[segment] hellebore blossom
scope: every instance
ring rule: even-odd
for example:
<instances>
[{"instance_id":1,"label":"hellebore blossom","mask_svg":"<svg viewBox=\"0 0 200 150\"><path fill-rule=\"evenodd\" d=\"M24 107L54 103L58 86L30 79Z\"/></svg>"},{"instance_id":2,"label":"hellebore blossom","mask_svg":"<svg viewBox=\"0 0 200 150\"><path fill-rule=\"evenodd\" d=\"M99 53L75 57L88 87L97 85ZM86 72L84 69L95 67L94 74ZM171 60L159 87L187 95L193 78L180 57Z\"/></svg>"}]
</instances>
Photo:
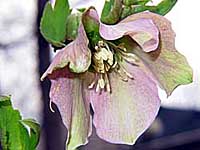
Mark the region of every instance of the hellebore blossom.
<instances>
[{"instance_id":1,"label":"hellebore blossom","mask_svg":"<svg viewBox=\"0 0 200 150\"><path fill-rule=\"evenodd\" d=\"M178 85L192 83L192 71L184 57L175 48L175 35L168 20L162 16L149 12L143 12L131 15L114 25L107 25L102 23L99 18L95 8L91 7L82 14L77 36L73 41L57 53L48 69L42 76L42 81L46 76L51 80L50 101L56 104L61 114L63 122L68 130L67 148L70 150L76 149L78 146L86 144L88 142L87 138L91 135L92 129L92 120L98 136L103 139L111 143L128 144L134 144L136 140L151 124L157 115L160 105L160 101L158 94L157 85L164 89L169 96ZM92 119L90 111L90 104L94 114Z\"/></svg>"}]
</instances>

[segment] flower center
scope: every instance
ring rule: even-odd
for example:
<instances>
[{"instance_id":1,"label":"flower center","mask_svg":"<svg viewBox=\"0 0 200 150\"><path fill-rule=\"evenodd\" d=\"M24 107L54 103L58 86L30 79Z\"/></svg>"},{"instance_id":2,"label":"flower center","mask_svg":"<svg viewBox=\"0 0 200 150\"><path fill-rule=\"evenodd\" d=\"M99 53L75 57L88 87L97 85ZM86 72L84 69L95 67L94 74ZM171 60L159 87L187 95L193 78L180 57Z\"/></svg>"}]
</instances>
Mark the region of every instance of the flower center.
<instances>
[{"instance_id":1,"label":"flower center","mask_svg":"<svg viewBox=\"0 0 200 150\"><path fill-rule=\"evenodd\" d=\"M134 54L128 53L126 53L126 50L127 49L118 47L113 44L110 49L107 43L103 42L104 41L99 41L97 45L95 47L95 52L93 52L92 59L93 62L92 65L95 71L95 77L93 81L89 86L89 89L92 89L96 84L96 92L106 89L106 91L111 92L110 80L109 79L109 74L108 74L111 70L117 73L123 81L127 82L129 78L130 79L134 79L132 75L127 71L126 70L118 59L117 56L117 55L121 57L121 59L123 59L131 63L135 63L137 60Z\"/></svg>"},{"instance_id":2,"label":"flower center","mask_svg":"<svg viewBox=\"0 0 200 150\"><path fill-rule=\"evenodd\" d=\"M104 73L108 72L111 68L114 62L113 54L110 49L108 45L102 41L99 41L97 46L95 46L95 51L93 55L93 66L96 72L99 73Z\"/></svg>"}]
</instances>

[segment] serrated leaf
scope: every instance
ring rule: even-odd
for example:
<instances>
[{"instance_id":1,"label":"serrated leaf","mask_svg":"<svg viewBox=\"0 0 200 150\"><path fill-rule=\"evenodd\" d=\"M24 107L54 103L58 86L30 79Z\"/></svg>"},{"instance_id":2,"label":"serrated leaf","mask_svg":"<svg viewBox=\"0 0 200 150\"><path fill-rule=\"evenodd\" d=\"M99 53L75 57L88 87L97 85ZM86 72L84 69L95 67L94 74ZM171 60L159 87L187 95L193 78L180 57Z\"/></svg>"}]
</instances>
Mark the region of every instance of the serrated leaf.
<instances>
[{"instance_id":1,"label":"serrated leaf","mask_svg":"<svg viewBox=\"0 0 200 150\"><path fill-rule=\"evenodd\" d=\"M33 142L27 130L21 123L21 116L18 110L14 110L12 107L10 99L10 97L2 96L0 96L0 137L1 145L3 150L35 150L36 146L36 145L33 147L31 147L32 142Z\"/></svg>"},{"instance_id":2,"label":"serrated leaf","mask_svg":"<svg viewBox=\"0 0 200 150\"><path fill-rule=\"evenodd\" d=\"M43 14L40 25L40 29L42 34L47 41L56 46L59 46L57 47L64 45L61 43L65 41L66 33L66 24L67 18L71 11L69 8L69 5L68 0L56 0L56 3L54 8L52 8L52 6L50 2L47 2L45 6Z\"/></svg>"},{"instance_id":3,"label":"serrated leaf","mask_svg":"<svg viewBox=\"0 0 200 150\"><path fill-rule=\"evenodd\" d=\"M158 5L154 6L138 5L134 6L136 7L125 6L122 11L121 18L122 19L132 14L138 13L140 12L147 11L147 10L154 13L161 15L163 15L163 16L167 14L175 5L177 1L178 0L165 0L161 1Z\"/></svg>"},{"instance_id":4,"label":"serrated leaf","mask_svg":"<svg viewBox=\"0 0 200 150\"><path fill-rule=\"evenodd\" d=\"M106 24L114 24L118 22L119 21L122 9L122 4L121 0L108 0L110 1L105 1L104 7L101 15L101 21Z\"/></svg>"}]
</instances>

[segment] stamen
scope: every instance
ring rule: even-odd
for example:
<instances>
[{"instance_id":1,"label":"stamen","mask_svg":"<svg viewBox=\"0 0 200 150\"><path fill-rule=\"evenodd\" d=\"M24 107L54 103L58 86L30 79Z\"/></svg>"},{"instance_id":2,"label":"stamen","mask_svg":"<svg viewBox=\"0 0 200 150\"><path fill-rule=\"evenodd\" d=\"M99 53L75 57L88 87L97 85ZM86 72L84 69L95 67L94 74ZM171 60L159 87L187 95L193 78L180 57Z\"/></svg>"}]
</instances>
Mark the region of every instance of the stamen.
<instances>
[{"instance_id":1,"label":"stamen","mask_svg":"<svg viewBox=\"0 0 200 150\"><path fill-rule=\"evenodd\" d=\"M96 87L96 92L99 92L100 91L100 87L98 83Z\"/></svg>"},{"instance_id":2,"label":"stamen","mask_svg":"<svg viewBox=\"0 0 200 150\"><path fill-rule=\"evenodd\" d=\"M115 62L112 66L112 69L114 69L117 65L118 64L116 60Z\"/></svg>"},{"instance_id":3,"label":"stamen","mask_svg":"<svg viewBox=\"0 0 200 150\"><path fill-rule=\"evenodd\" d=\"M110 82L109 81L108 75L109 74L105 73L105 77L106 89L108 92L111 92Z\"/></svg>"},{"instance_id":4,"label":"stamen","mask_svg":"<svg viewBox=\"0 0 200 150\"><path fill-rule=\"evenodd\" d=\"M132 53L128 53L121 51L119 52L124 56L134 59L135 61L139 61L136 55Z\"/></svg>"},{"instance_id":5,"label":"stamen","mask_svg":"<svg viewBox=\"0 0 200 150\"><path fill-rule=\"evenodd\" d=\"M130 63L134 65L139 66L140 61L139 60L137 56L135 54L131 53L126 53L122 51L119 51L123 59Z\"/></svg>"},{"instance_id":6,"label":"stamen","mask_svg":"<svg viewBox=\"0 0 200 150\"><path fill-rule=\"evenodd\" d=\"M101 89L104 89L105 85L104 78L103 80L103 76L104 75L100 74L100 78L98 79L98 83Z\"/></svg>"},{"instance_id":7,"label":"stamen","mask_svg":"<svg viewBox=\"0 0 200 150\"><path fill-rule=\"evenodd\" d=\"M125 73L127 77L131 78L129 79L134 79L134 77L132 76L133 75L129 73L123 66L124 65L119 64L120 69L124 72L122 73Z\"/></svg>"},{"instance_id":8,"label":"stamen","mask_svg":"<svg viewBox=\"0 0 200 150\"><path fill-rule=\"evenodd\" d=\"M55 113L55 112L52 107L52 101L50 99L49 103L49 107L51 111L51 112Z\"/></svg>"},{"instance_id":9,"label":"stamen","mask_svg":"<svg viewBox=\"0 0 200 150\"><path fill-rule=\"evenodd\" d=\"M96 86L96 90L94 91L98 92L104 89L105 87L106 89L106 91L110 92L111 90L110 84L109 80L108 75L107 73L99 74L96 73L95 76L94 80L92 82L88 87L90 89L94 88L95 84Z\"/></svg>"},{"instance_id":10,"label":"stamen","mask_svg":"<svg viewBox=\"0 0 200 150\"><path fill-rule=\"evenodd\" d=\"M122 81L123 79L124 82L128 82L128 77L124 75L122 75L123 71L122 73L121 70L116 69L116 71L120 77Z\"/></svg>"},{"instance_id":11,"label":"stamen","mask_svg":"<svg viewBox=\"0 0 200 150\"><path fill-rule=\"evenodd\" d=\"M134 79L133 75L128 72L123 66L124 65L121 65L118 61L118 64L116 65L118 65L115 70L115 72L117 72L119 76L120 76L123 81L127 82L129 78L132 79Z\"/></svg>"},{"instance_id":12,"label":"stamen","mask_svg":"<svg viewBox=\"0 0 200 150\"><path fill-rule=\"evenodd\" d=\"M95 73L95 75L94 79L90 85L87 87L90 89L92 89L95 85L97 81L97 73Z\"/></svg>"}]
</instances>

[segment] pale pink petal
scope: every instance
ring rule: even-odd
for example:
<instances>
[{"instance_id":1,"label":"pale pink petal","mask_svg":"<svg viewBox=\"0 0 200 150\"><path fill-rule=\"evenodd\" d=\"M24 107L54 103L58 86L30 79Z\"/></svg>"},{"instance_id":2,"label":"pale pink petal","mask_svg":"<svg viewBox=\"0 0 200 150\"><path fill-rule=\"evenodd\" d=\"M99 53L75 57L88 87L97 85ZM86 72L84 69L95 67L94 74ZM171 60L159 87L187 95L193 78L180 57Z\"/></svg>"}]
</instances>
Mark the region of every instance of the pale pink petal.
<instances>
[{"instance_id":1,"label":"pale pink petal","mask_svg":"<svg viewBox=\"0 0 200 150\"><path fill-rule=\"evenodd\" d=\"M52 82L50 93L50 98L51 102L55 103L57 106L59 110L64 124L68 130L67 145L67 149L70 150L74 150L81 145L85 145L88 141L87 139L89 135L90 137L91 131L91 118L89 108L89 102L85 100L84 95L82 91L83 87L83 80L70 74L67 69L63 69L58 71L56 76L54 77L56 78L51 79L51 84Z\"/></svg>"},{"instance_id":2,"label":"pale pink petal","mask_svg":"<svg viewBox=\"0 0 200 150\"><path fill-rule=\"evenodd\" d=\"M142 71L138 67L128 66L129 73L130 71L134 77L134 80L131 79L127 82L122 81L119 75L113 72L109 74L112 91L112 93L102 91L102 93L98 93L94 90L90 90L88 97L91 101L92 107L94 111L94 118L93 122L96 128L97 133L99 137L107 141L112 143L123 144L134 144L136 140L151 124L155 118L158 112L160 105L160 100L159 100L157 88L154 82Z\"/></svg>"},{"instance_id":3,"label":"pale pink petal","mask_svg":"<svg viewBox=\"0 0 200 150\"><path fill-rule=\"evenodd\" d=\"M118 24L114 25L109 25L101 24L100 27L100 33L103 38L107 40L115 40L120 38L126 35L128 35L140 45L145 52L148 52L153 51L157 49L159 44L159 32L157 28L151 19L142 19L142 18L137 20L128 22L119 22Z\"/></svg>"},{"instance_id":4,"label":"pale pink petal","mask_svg":"<svg viewBox=\"0 0 200 150\"><path fill-rule=\"evenodd\" d=\"M71 72L80 73L87 71L88 67L89 68L91 61L91 53L89 49L88 50L88 46L89 40L88 42L87 36L84 29L83 25L80 25L77 38L72 42L69 44L64 48L57 53L53 60L51 64L41 78L42 80L48 75L53 73L53 71L69 66L69 68Z\"/></svg>"},{"instance_id":5,"label":"pale pink petal","mask_svg":"<svg viewBox=\"0 0 200 150\"><path fill-rule=\"evenodd\" d=\"M176 87L180 85L188 84L192 82L193 74L192 68L189 65L185 57L176 50L175 45L175 34L171 26L171 24L169 20L168 21L165 17L149 12L142 12L144 13L139 13L135 15L130 16L125 19L124 22L128 22L137 20L141 18L150 19L152 19L158 28L160 33L160 43L159 48L155 51L149 53L145 53L139 48L133 47L135 46L130 47L132 42L127 42L126 45L129 45L130 49L132 49L132 53L134 53L138 55L144 63L146 67L148 67L149 71L153 73L153 75L157 81L158 81L160 86L165 90L168 96L169 96Z\"/></svg>"},{"instance_id":6,"label":"pale pink petal","mask_svg":"<svg viewBox=\"0 0 200 150\"><path fill-rule=\"evenodd\" d=\"M108 25L104 24L99 21L99 17L95 8L91 7L92 8L88 9L86 15L90 16L93 20L98 21L100 25L100 27L99 31L101 36L106 40L115 40L120 38L126 35L128 35L134 40L142 47L145 52L148 52L153 51L157 49L159 44L159 32L156 26L151 19L143 19L141 18L137 20L127 22L123 22L123 20L117 24L115 25Z\"/></svg>"}]
</instances>

